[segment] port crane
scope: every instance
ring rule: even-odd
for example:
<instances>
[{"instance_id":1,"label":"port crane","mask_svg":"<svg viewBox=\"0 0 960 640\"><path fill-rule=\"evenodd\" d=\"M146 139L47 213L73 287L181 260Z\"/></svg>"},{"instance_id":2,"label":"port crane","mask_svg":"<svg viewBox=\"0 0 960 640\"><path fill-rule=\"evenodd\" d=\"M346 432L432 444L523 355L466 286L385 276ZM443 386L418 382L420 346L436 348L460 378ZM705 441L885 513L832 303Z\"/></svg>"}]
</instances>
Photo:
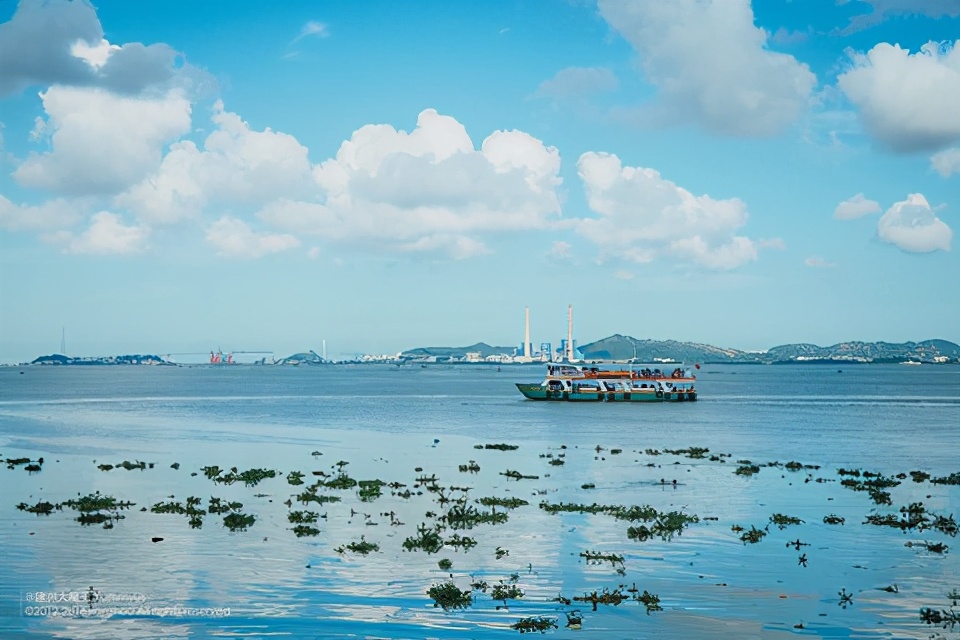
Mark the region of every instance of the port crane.
<instances>
[{"instance_id":1,"label":"port crane","mask_svg":"<svg viewBox=\"0 0 960 640\"><path fill-rule=\"evenodd\" d=\"M237 364L233 357L236 355L272 356L273 351L259 351L241 350L224 353L219 347L216 351L212 350L209 352L184 352L164 354L163 358L168 361L173 357L177 356L181 357L186 356L209 356L209 364Z\"/></svg>"}]
</instances>

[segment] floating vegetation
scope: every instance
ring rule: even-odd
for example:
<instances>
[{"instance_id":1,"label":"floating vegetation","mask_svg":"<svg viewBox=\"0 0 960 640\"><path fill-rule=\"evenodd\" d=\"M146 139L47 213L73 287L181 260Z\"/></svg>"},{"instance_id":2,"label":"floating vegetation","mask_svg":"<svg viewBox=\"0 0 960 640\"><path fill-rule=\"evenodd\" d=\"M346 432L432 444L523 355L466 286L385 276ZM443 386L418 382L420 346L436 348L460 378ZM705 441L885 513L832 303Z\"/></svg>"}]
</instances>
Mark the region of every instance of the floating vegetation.
<instances>
[{"instance_id":1,"label":"floating vegetation","mask_svg":"<svg viewBox=\"0 0 960 640\"><path fill-rule=\"evenodd\" d=\"M317 489L316 487L311 487L297 495L297 500L303 504L307 504L309 502L315 502L321 505L328 503L338 502L342 499L337 496L320 495L316 493Z\"/></svg>"},{"instance_id":2,"label":"floating vegetation","mask_svg":"<svg viewBox=\"0 0 960 640\"><path fill-rule=\"evenodd\" d=\"M470 591L462 591L452 582L447 582L439 585L434 585L427 591L427 595L434 600L434 607L441 607L446 611L460 609L464 609L472 605L472 596Z\"/></svg>"},{"instance_id":3,"label":"floating vegetation","mask_svg":"<svg viewBox=\"0 0 960 640\"><path fill-rule=\"evenodd\" d=\"M9 458L5 461L9 469L12 469L20 465L24 465L31 462L31 458Z\"/></svg>"},{"instance_id":4,"label":"floating vegetation","mask_svg":"<svg viewBox=\"0 0 960 640\"><path fill-rule=\"evenodd\" d=\"M447 539L444 544L454 548L468 550L478 544L476 540L470 537L465 536L461 536L458 534L454 534L451 538Z\"/></svg>"},{"instance_id":5,"label":"floating vegetation","mask_svg":"<svg viewBox=\"0 0 960 640\"><path fill-rule=\"evenodd\" d=\"M745 544L749 543L754 544L759 543L767 533L765 530L755 528L752 525L750 531L746 531L738 538Z\"/></svg>"},{"instance_id":6,"label":"floating vegetation","mask_svg":"<svg viewBox=\"0 0 960 640\"><path fill-rule=\"evenodd\" d=\"M507 599L514 600L523 598L524 594L523 590L517 585L513 583L505 583L501 580L499 583L493 586L490 594L491 599L504 602L504 606Z\"/></svg>"},{"instance_id":7,"label":"floating vegetation","mask_svg":"<svg viewBox=\"0 0 960 640\"><path fill-rule=\"evenodd\" d=\"M429 554L440 552L444 544L439 532L436 528L429 527L425 524L419 524L416 536L406 538L401 546L407 551L422 550Z\"/></svg>"},{"instance_id":8,"label":"floating vegetation","mask_svg":"<svg viewBox=\"0 0 960 640\"><path fill-rule=\"evenodd\" d=\"M757 465L749 463L743 464L737 467L735 471L735 475L749 476L753 475L759 472L761 468Z\"/></svg>"},{"instance_id":9,"label":"floating vegetation","mask_svg":"<svg viewBox=\"0 0 960 640\"><path fill-rule=\"evenodd\" d=\"M846 592L845 588L842 588L840 592L838 592L839 599L838 604L841 608L845 609L853 604L853 594Z\"/></svg>"},{"instance_id":10,"label":"floating vegetation","mask_svg":"<svg viewBox=\"0 0 960 640\"><path fill-rule=\"evenodd\" d=\"M895 514L871 514L866 517L864 524L868 524L898 528L902 530L910 530L915 529L919 531L930 529L938 530L950 536L956 536L958 532L958 526L952 515L948 516L943 516L927 512L922 502L915 502L901 508L899 517Z\"/></svg>"},{"instance_id":11,"label":"floating vegetation","mask_svg":"<svg viewBox=\"0 0 960 640\"><path fill-rule=\"evenodd\" d=\"M298 538L303 537L316 536L321 532L318 528L308 525L302 524L297 524L292 530Z\"/></svg>"},{"instance_id":12,"label":"floating vegetation","mask_svg":"<svg viewBox=\"0 0 960 640\"><path fill-rule=\"evenodd\" d=\"M845 522L845 518L842 517L835 514L829 514L822 519L825 524L836 525L843 525Z\"/></svg>"},{"instance_id":13,"label":"floating vegetation","mask_svg":"<svg viewBox=\"0 0 960 640\"><path fill-rule=\"evenodd\" d=\"M472 506L460 504L455 504L450 509L441 519L451 528L456 530L469 529L481 524L502 524L510 518L506 512L486 511L481 511Z\"/></svg>"},{"instance_id":14,"label":"floating vegetation","mask_svg":"<svg viewBox=\"0 0 960 640\"><path fill-rule=\"evenodd\" d=\"M228 502L223 502L220 498L212 497L211 496L207 510L210 514L222 514L231 511L238 511L243 507L242 503L234 501Z\"/></svg>"},{"instance_id":15,"label":"floating vegetation","mask_svg":"<svg viewBox=\"0 0 960 640\"><path fill-rule=\"evenodd\" d=\"M693 459L701 459L705 458L707 453L709 453L709 449L700 447L691 447L689 448L672 450L670 449L664 449L664 453L675 455L681 455Z\"/></svg>"},{"instance_id":16,"label":"floating vegetation","mask_svg":"<svg viewBox=\"0 0 960 640\"><path fill-rule=\"evenodd\" d=\"M256 519L254 515L233 512L224 517L223 523L231 532L241 531L245 531L254 524Z\"/></svg>"},{"instance_id":17,"label":"floating vegetation","mask_svg":"<svg viewBox=\"0 0 960 640\"><path fill-rule=\"evenodd\" d=\"M522 634L524 633L537 631L544 633L553 628L557 628L556 619L542 616L536 616L521 619L517 622L511 625L511 628L518 631Z\"/></svg>"},{"instance_id":18,"label":"floating vegetation","mask_svg":"<svg viewBox=\"0 0 960 640\"><path fill-rule=\"evenodd\" d=\"M291 471L287 476L287 480L288 484L296 486L297 485L302 485L303 481L304 473L297 471Z\"/></svg>"},{"instance_id":19,"label":"floating vegetation","mask_svg":"<svg viewBox=\"0 0 960 640\"><path fill-rule=\"evenodd\" d=\"M946 476L933 478L929 479L932 484L950 485L960 485L960 472L956 472Z\"/></svg>"},{"instance_id":20,"label":"floating vegetation","mask_svg":"<svg viewBox=\"0 0 960 640\"><path fill-rule=\"evenodd\" d=\"M559 458L554 458L549 461L549 464L555 466L561 466L565 464L565 460L561 458L557 457Z\"/></svg>"},{"instance_id":21,"label":"floating vegetation","mask_svg":"<svg viewBox=\"0 0 960 640\"><path fill-rule=\"evenodd\" d=\"M346 551L350 551L357 554L366 555L370 553L379 551L379 545L375 543L367 542L363 535L359 541L350 543L345 546L340 546L334 550L337 554L342 554Z\"/></svg>"},{"instance_id":22,"label":"floating vegetation","mask_svg":"<svg viewBox=\"0 0 960 640\"><path fill-rule=\"evenodd\" d=\"M770 522L782 530L791 525L798 525L803 523L802 519L778 513L774 513L770 518Z\"/></svg>"},{"instance_id":23,"label":"floating vegetation","mask_svg":"<svg viewBox=\"0 0 960 640\"><path fill-rule=\"evenodd\" d=\"M480 467L474 460L470 460L468 464L463 464L459 465L459 471L462 472L478 473L480 471Z\"/></svg>"},{"instance_id":24,"label":"floating vegetation","mask_svg":"<svg viewBox=\"0 0 960 640\"><path fill-rule=\"evenodd\" d=\"M509 550L504 549L498 546L495 551L495 555L498 560L506 556L509 556Z\"/></svg>"},{"instance_id":25,"label":"floating vegetation","mask_svg":"<svg viewBox=\"0 0 960 640\"><path fill-rule=\"evenodd\" d=\"M311 511L292 511L288 513L288 521L293 524L306 524L318 522L319 514Z\"/></svg>"},{"instance_id":26,"label":"floating vegetation","mask_svg":"<svg viewBox=\"0 0 960 640\"><path fill-rule=\"evenodd\" d=\"M594 489L597 487L594 483L584 483L586 484L582 484L580 488L585 490Z\"/></svg>"},{"instance_id":27,"label":"floating vegetation","mask_svg":"<svg viewBox=\"0 0 960 640\"><path fill-rule=\"evenodd\" d=\"M528 501L518 498L481 497L475 501L483 506L493 507L497 507L497 506L509 509L514 509L519 507L529 505Z\"/></svg>"},{"instance_id":28,"label":"floating vegetation","mask_svg":"<svg viewBox=\"0 0 960 640\"><path fill-rule=\"evenodd\" d=\"M118 468L122 468L126 470L132 470L136 469L143 470L147 468L147 463L142 461L130 462L126 460L115 466ZM154 464L151 463L151 469Z\"/></svg>"},{"instance_id":29,"label":"floating vegetation","mask_svg":"<svg viewBox=\"0 0 960 640\"><path fill-rule=\"evenodd\" d=\"M520 447L518 445L500 444L486 444L482 447L487 450L494 450L507 451L516 450Z\"/></svg>"},{"instance_id":30,"label":"floating vegetation","mask_svg":"<svg viewBox=\"0 0 960 640\"><path fill-rule=\"evenodd\" d=\"M100 464L99 466L98 464L98 469L102 471L109 471L113 469L115 465L109 464Z\"/></svg>"},{"instance_id":31,"label":"floating vegetation","mask_svg":"<svg viewBox=\"0 0 960 640\"><path fill-rule=\"evenodd\" d=\"M358 484L358 482L345 473L340 473L335 477L322 483L321 485L329 488L345 490L355 488Z\"/></svg>"},{"instance_id":32,"label":"floating vegetation","mask_svg":"<svg viewBox=\"0 0 960 640\"><path fill-rule=\"evenodd\" d=\"M647 615L650 615L654 611L661 611L663 610L660 604L660 599L657 595L649 593L646 589L642 594L634 596L636 600L645 606Z\"/></svg>"},{"instance_id":33,"label":"floating vegetation","mask_svg":"<svg viewBox=\"0 0 960 640\"><path fill-rule=\"evenodd\" d=\"M921 483L927 480L931 477L931 474L923 471L909 471L910 475L915 483Z\"/></svg>"},{"instance_id":34,"label":"floating vegetation","mask_svg":"<svg viewBox=\"0 0 960 640\"><path fill-rule=\"evenodd\" d=\"M593 608L593 611L597 611L599 604L618 606L621 603L630 599L630 597L625 595L622 590L624 585L621 585L612 591L606 588L599 592L596 590L590 593L586 593L582 596L575 596L572 600L582 602L590 602Z\"/></svg>"},{"instance_id":35,"label":"floating vegetation","mask_svg":"<svg viewBox=\"0 0 960 640\"><path fill-rule=\"evenodd\" d=\"M40 515L49 515L55 509L59 510L61 506L45 501L38 501L37 505L28 505L22 502L17 505L17 509L23 511Z\"/></svg>"},{"instance_id":36,"label":"floating vegetation","mask_svg":"<svg viewBox=\"0 0 960 640\"><path fill-rule=\"evenodd\" d=\"M362 480L358 482L359 488L358 494L361 501L366 502L370 502L383 495L381 490L385 483L378 479L374 480Z\"/></svg>"},{"instance_id":37,"label":"floating vegetation","mask_svg":"<svg viewBox=\"0 0 960 640\"><path fill-rule=\"evenodd\" d=\"M642 542L655 537L659 537L664 541L670 541L674 535L681 535L684 529L690 524L699 522L699 518L695 515L689 515L676 511L665 513L658 513L653 517L651 526L642 525L635 527L629 527L627 531L628 538Z\"/></svg>"},{"instance_id":38,"label":"floating vegetation","mask_svg":"<svg viewBox=\"0 0 960 640\"><path fill-rule=\"evenodd\" d=\"M587 551L588 552L582 552L578 555L585 559L588 563L599 564L603 562L609 562L614 565L618 564L623 565L624 563L624 556L617 554L603 554L603 553Z\"/></svg>"},{"instance_id":39,"label":"floating vegetation","mask_svg":"<svg viewBox=\"0 0 960 640\"><path fill-rule=\"evenodd\" d=\"M517 471L512 470L508 470L505 472L501 472L500 475L501 475L518 480L523 479L539 479L539 476L535 475L524 475Z\"/></svg>"},{"instance_id":40,"label":"floating vegetation","mask_svg":"<svg viewBox=\"0 0 960 640\"><path fill-rule=\"evenodd\" d=\"M446 558L445 558L438 561L438 567L442 570L447 571L451 569L453 565L452 561Z\"/></svg>"}]
</instances>

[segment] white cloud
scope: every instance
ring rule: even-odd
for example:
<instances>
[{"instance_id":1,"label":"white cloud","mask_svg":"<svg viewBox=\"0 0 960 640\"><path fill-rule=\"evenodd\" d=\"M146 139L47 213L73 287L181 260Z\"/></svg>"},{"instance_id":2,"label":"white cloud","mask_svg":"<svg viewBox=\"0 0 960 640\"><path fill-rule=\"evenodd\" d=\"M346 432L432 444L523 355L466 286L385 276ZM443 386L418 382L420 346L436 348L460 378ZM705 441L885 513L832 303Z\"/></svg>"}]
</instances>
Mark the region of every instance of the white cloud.
<instances>
[{"instance_id":1,"label":"white cloud","mask_svg":"<svg viewBox=\"0 0 960 640\"><path fill-rule=\"evenodd\" d=\"M891 206L878 221L877 233L881 239L898 247L904 251L918 253L928 253L938 250L949 251L951 247L952 229L937 217L922 194L917 194L909 194L906 200L898 202Z\"/></svg>"},{"instance_id":2,"label":"white cloud","mask_svg":"<svg viewBox=\"0 0 960 640\"><path fill-rule=\"evenodd\" d=\"M44 153L33 152L12 174L22 186L75 195L111 193L128 186L141 179L160 164L164 144L187 132L190 127L190 103L178 93L172 92L161 98L121 97L100 89L53 86L40 95L49 118L40 130L51 135L52 150Z\"/></svg>"},{"instance_id":3,"label":"white cloud","mask_svg":"<svg viewBox=\"0 0 960 640\"><path fill-rule=\"evenodd\" d=\"M288 234L267 234L254 232L244 221L234 218L224 216L212 224L206 231L206 241L217 248L220 255L239 258L257 258L267 254L279 252L294 248L300 244L297 238Z\"/></svg>"},{"instance_id":4,"label":"white cloud","mask_svg":"<svg viewBox=\"0 0 960 640\"><path fill-rule=\"evenodd\" d=\"M630 116L647 123L697 123L709 130L728 135L765 136L777 133L796 120L807 106L816 78L807 66L789 55L767 49L768 33L756 26L749 0L641 0L629 3L618 0L599 0L599 10L603 18L629 41L637 52L646 79L659 89L659 103L652 108L643 108Z\"/></svg>"},{"instance_id":5,"label":"white cloud","mask_svg":"<svg viewBox=\"0 0 960 640\"><path fill-rule=\"evenodd\" d=\"M0 228L13 231L22 230L45 230L62 228L76 223L80 216L80 207L75 203L62 199L51 200L40 205L16 205L0 194Z\"/></svg>"},{"instance_id":6,"label":"white cloud","mask_svg":"<svg viewBox=\"0 0 960 640\"><path fill-rule=\"evenodd\" d=\"M149 228L142 226L128 226L123 224L120 216L106 211L102 211L93 215L89 227L81 234L75 237L71 236L65 250L70 253L87 254L132 254L142 252L149 234Z\"/></svg>"},{"instance_id":7,"label":"white cloud","mask_svg":"<svg viewBox=\"0 0 960 640\"><path fill-rule=\"evenodd\" d=\"M950 17L957 17L960 13L960 4L953 0L859 0L863 3L870 5L872 9L869 13L853 16L845 29L839 33L846 35L875 25L895 16L925 15L931 18ZM840 0L837 4L842 4L848 0Z\"/></svg>"},{"instance_id":8,"label":"white cloud","mask_svg":"<svg viewBox=\"0 0 960 640\"><path fill-rule=\"evenodd\" d=\"M329 36L329 29L327 25L318 21L311 20L305 23L302 27L299 33L293 41L294 43L306 37L315 37L324 38Z\"/></svg>"},{"instance_id":9,"label":"white cloud","mask_svg":"<svg viewBox=\"0 0 960 640\"><path fill-rule=\"evenodd\" d=\"M115 199L115 204L130 209L143 219L155 223L168 223L199 215L208 206L240 202L255 208L277 197L309 197L317 192L311 177L311 165L308 159L308 150L291 135L270 130L254 131L237 114L225 111L222 102L218 101L214 107L212 119L217 128L207 137L201 151L193 142L185 141L173 144L156 172L148 176Z\"/></svg>"},{"instance_id":10,"label":"white cloud","mask_svg":"<svg viewBox=\"0 0 960 640\"><path fill-rule=\"evenodd\" d=\"M624 270L618 270L614 272L613 277L618 280L627 281L634 279L634 273L630 271Z\"/></svg>"},{"instance_id":11,"label":"white cloud","mask_svg":"<svg viewBox=\"0 0 960 640\"><path fill-rule=\"evenodd\" d=\"M656 170L638 167L623 167L617 155L589 152L582 155L578 162L578 170L587 192L588 205L599 217L578 221L576 231L599 247L602 259L611 256L638 263L647 263L662 258L692 262L713 269L731 269L758 258L758 244L746 237L734 235L734 231L745 224L748 217L746 205L739 199L715 200L706 195L697 196L665 179Z\"/></svg>"},{"instance_id":12,"label":"white cloud","mask_svg":"<svg viewBox=\"0 0 960 640\"><path fill-rule=\"evenodd\" d=\"M561 211L558 196L560 158L557 150L520 131L497 131L488 136L477 151L462 124L429 108L419 115L416 128L410 134L387 125L367 125L355 131L349 140L343 142L336 156L316 166L313 177L321 193L320 202L282 198L265 205L258 215L262 221L288 231L316 235L335 241L367 245L381 250L443 252L458 258L484 253L488 249L472 234L543 228Z\"/></svg>"},{"instance_id":13,"label":"white cloud","mask_svg":"<svg viewBox=\"0 0 960 640\"><path fill-rule=\"evenodd\" d=\"M805 266L816 268L832 268L837 266L836 263L829 262L819 256L812 256L807 258L804 262Z\"/></svg>"},{"instance_id":14,"label":"white cloud","mask_svg":"<svg viewBox=\"0 0 960 640\"><path fill-rule=\"evenodd\" d=\"M960 173L960 147L952 147L933 155L930 159L931 167L940 174L944 178L956 173Z\"/></svg>"},{"instance_id":15,"label":"white cloud","mask_svg":"<svg viewBox=\"0 0 960 640\"><path fill-rule=\"evenodd\" d=\"M847 220L851 220L875 213L879 213L881 210L880 204L872 200L866 199L861 192L851 198L838 204L833 215L834 219Z\"/></svg>"},{"instance_id":16,"label":"white cloud","mask_svg":"<svg viewBox=\"0 0 960 640\"><path fill-rule=\"evenodd\" d=\"M147 45L139 43L113 45L103 38L104 33L93 5L88 2L72 2L68 0L22 0L10 21L0 25L0 95L13 93L31 85L61 85L99 87L126 94L137 94L148 89L168 90L175 87L185 90L201 90L206 85L216 84L211 76L187 63L182 55L163 43Z\"/></svg>"},{"instance_id":17,"label":"white cloud","mask_svg":"<svg viewBox=\"0 0 960 640\"><path fill-rule=\"evenodd\" d=\"M897 152L931 151L942 148L960 139L960 68L960 47L957 43L940 45L930 41L914 54L896 44L880 43L864 54L850 52L853 68L838 77L838 85L852 102L860 109L861 118L867 131L883 144Z\"/></svg>"},{"instance_id":18,"label":"white cloud","mask_svg":"<svg viewBox=\"0 0 960 640\"><path fill-rule=\"evenodd\" d=\"M547 253L548 260L558 263L566 263L571 262L573 258L572 251L572 247L569 243L562 241L554 241Z\"/></svg>"},{"instance_id":19,"label":"white cloud","mask_svg":"<svg viewBox=\"0 0 960 640\"><path fill-rule=\"evenodd\" d=\"M618 82L616 77L610 69L599 67L568 67L557 72L554 77L541 83L536 91L536 95L558 97L562 98L581 97L585 94L612 91L618 89Z\"/></svg>"}]
</instances>

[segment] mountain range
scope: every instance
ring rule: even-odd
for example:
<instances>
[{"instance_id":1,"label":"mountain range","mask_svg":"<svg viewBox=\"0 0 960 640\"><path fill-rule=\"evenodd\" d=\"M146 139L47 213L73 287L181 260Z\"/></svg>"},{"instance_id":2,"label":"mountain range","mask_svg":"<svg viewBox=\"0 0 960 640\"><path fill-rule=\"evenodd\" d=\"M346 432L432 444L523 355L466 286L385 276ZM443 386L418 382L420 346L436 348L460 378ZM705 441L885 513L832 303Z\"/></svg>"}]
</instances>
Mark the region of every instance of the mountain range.
<instances>
[{"instance_id":1,"label":"mountain range","mask_svg":"<svg viewBox=\"0 0 960 640\"><path fill-rule=\"evenodd\" d=\"M617 334L577 347L584 360L611 360L642 363L673 361L689 363L760 363L823 362L918 362L931 363L960 362L960 344L938 339L900 343L850 341L824 347L807 343L779 345L765 351L745 351L692 342L649 340ZM483 342L464 347L424 347L402 352L403 359L417 359L433 357L463 358L468 353L479 353L481 359L500 354L514 355L516 348L491 346Z\"/></svg>"}]
</instances>

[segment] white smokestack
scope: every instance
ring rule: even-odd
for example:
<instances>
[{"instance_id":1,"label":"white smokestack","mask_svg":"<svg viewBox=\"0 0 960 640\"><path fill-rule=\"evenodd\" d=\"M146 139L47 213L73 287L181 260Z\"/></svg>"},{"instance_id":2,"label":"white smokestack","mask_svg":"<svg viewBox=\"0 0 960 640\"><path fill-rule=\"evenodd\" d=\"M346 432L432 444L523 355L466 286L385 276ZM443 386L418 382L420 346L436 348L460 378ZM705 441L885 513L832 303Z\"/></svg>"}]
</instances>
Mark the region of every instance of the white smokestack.
<instances>
[{"instance_id":1,"label":"white smokestack","mask_svg":"<svg viewBox=\"0 0 960 640\"><path fill-rule=\"evenodd\" d=\"M524 358L530 358L531 355L530 350L530 316L529 307L526 307L525 316L525 338L523 348L523 354Z\"/></svg>"}]
</instances>

